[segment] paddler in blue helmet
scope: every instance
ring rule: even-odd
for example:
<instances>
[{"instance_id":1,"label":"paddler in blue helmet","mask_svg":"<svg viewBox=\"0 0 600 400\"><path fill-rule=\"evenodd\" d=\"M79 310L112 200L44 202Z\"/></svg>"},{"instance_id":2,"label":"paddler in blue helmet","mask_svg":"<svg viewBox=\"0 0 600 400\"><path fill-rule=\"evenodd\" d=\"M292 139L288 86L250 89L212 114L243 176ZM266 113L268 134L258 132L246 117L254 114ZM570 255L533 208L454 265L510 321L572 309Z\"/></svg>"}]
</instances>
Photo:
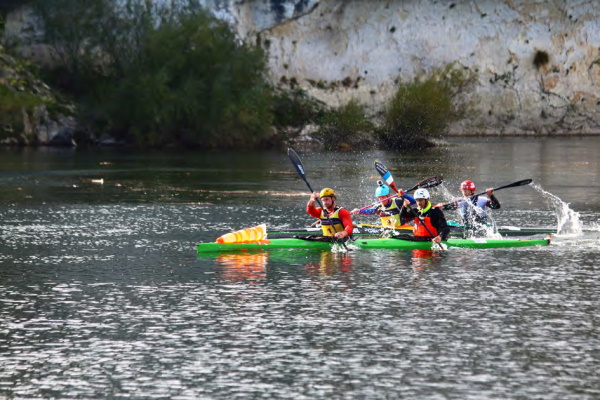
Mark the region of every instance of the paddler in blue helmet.
<instances>
[{"instance_id":1,"label":"paddler in blue helmet","mask_svg":"<svg viewBox=\"0 0 600 400\"><path fill-rule=\"evenodd\" d=\"M378 215L380 218L381 225L386 228L398 228L406 222L400 218L400 212L404 199L408 199L411 204L415 204L415 199L400 189L400 195L393 195L389 186L378 180L378 186L375 191L375 196L378 200L377 204L365 209L355 209L351 211L351 214L373 215L374 214Z\"/></svg>"},{"instance_id":2,"label":"paddler in blue helmet","mask_svg":"<svg viewBox=\"0 0 600 400\"><path fill-rule=\"evenodd\" d=\"M352 219L349 211L336 205L336 195L333 189L329 188L324 188L320 193L314 192L307 204L306 211L309 215L320 219L322 231L324 236L332 236L338 239L342 239L352 235L353 229ZM317 198L319 198L324 208L319 207L315 207Z\"/></svg>"}]
</instances>

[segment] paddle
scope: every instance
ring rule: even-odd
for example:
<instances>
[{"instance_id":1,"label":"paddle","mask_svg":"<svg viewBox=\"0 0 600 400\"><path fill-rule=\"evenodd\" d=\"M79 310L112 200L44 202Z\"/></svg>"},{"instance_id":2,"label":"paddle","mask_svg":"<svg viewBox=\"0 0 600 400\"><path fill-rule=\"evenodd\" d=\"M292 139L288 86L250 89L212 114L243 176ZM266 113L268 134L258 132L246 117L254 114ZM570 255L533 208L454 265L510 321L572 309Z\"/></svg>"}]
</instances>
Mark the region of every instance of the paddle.
<instances>
[{"instance_id":1,"label":"paddle","mask_svg":"<svg viewBox=\"0 0 600 400\"><path fill-rule=\"evenodd\" d=\"M393 178L389 170L381 162L377 161L374 162L375 168L379 173L385 182L397 193L399 193L399 191L396 186L394 182Z\"/></svg>"},{"instance_id":2,"label":"paddle","mask_svg":"<svg viewBox=\"0 0 600 400\"><path fill-rule=\"evenodd\" d=\"M296 152L292 149L288 147L288 156L292 162L295 168L300 176L304 181L308 187L311 193L315 193L311 186L306 177L304 167L302 162L300 158ZM327 209L323 205L317 196L316 200L321 209L323 210L327 220L331 223L331 221L329 218ZM343 240L342 239L341 243L346 250L347 248ZM332 223L331 226L336 233L338 232L335 227Z\"/></svg>"},{"instance_id":3,"label":"paddle","mask_svg":"<svg viewBox=\"0 0 600 400\"><path fill-rule=\"evenodd\" d=\"M437 186L443 183L443 177L439 176L440 177L432 177L425 179L406 191L406 192L410 192L415 190L419 188L429 188ZM396 194L383 199L363 207L358 210L359 212L369 208L374 207L381 203L388 201L390 199L395 198L400 195ZM397 194L400 191L396 190ZM384 164L378 163L382 166Z\"/></svg>"},{"instance_id":4,"label":"paddle","mask_svg":"<svg viewBox=\"0 0 600 400\"><path fill-rule=\"evenodd\" d=\"M518 181L507 185L492 189L493 191L497 191L502 189L521 186L528 185L532 182L532 179L526 179L524 180ZM480 193L471 195L467 198L472 198L478 196L486 194L487 191L485 191ZM442 205L442 208L449 206L457 202L453 200L453 202Z\"/></svg>"},{"instance_id":5,"label":"paddle","mask_svg":"<svg viewBox=\"0 0 600 400\"><path fill-rule=\"evenodd\" d=\"M389 170L381 162L375 161L375 168L386 182L392 189L398 193L400 193L396 186ZM416 216L426 229L429 234L434 237L433 233L430 230L419 215ZM432 242L436 245L439 246L440 250L446 250L444 245L440 243ZM440 184L442 178L440 176ZM430 187L432 186L427 186Z\"/></svg>"}]
</instances>

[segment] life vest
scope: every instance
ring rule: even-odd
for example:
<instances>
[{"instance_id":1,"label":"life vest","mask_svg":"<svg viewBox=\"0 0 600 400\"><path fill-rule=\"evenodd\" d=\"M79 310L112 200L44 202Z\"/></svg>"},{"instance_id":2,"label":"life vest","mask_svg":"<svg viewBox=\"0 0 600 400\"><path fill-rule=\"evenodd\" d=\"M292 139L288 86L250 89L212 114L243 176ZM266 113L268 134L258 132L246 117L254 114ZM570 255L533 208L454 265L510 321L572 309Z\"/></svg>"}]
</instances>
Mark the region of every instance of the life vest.
<instances>
[{"instance_id":1,"label":"life vest","mask_svg":"<svg viewBox=\"0 0 600 400\"><path fill-rule=\"evenodd\" d=\"M433 237L438 236L438 232L436 228L431 224L431 218L425 215L430 211L432 206L429 201L427 205L420 213L421 217L415 217L414 219L415 225L414 236L419 237Z\"/></svg>"},{"instance_id":2,"label":"life vest","mask_svg":"<svg viewBox=\"0 0 600 400\"><path fill-rule=\"evenodd\" d=\"M400 210L394 200L391 200L391 206L386 206L382 204L378 208L381 212L380 216L381 224L384 227L390 228L399 227L402 225L400 215Z\"/></svg>"},{"instance_id":3,"label":"life vest","mask_svg":"<svg viewBox=\"0 0 600 400\"><path fill-rule=\"evenodd\" d=\"M339 212L343 207L335 207L334 212L328 215L328 219L323 209L321 212L321 217L320 215L321 225L322 231L324 236L334 236L336 232L340 232L345 229L339 216Z\"/></svg>"}]
</instances>

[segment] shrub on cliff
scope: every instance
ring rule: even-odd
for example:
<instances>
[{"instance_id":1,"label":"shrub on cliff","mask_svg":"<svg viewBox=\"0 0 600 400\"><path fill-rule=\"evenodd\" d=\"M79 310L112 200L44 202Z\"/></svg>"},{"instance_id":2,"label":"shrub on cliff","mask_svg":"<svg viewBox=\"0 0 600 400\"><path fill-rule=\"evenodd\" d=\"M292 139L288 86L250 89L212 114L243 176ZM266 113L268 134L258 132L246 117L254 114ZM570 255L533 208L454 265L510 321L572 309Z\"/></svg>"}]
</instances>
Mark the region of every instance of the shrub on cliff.
<instances>
[{"instance_id":1,"label":"shrub on cliff","mask_svg":"<svg viewBox=\"0 0 600 400\"><path fill-rule=\"evenodd\" d=\"M119 139L141 145L156 146L170 144L196 145L204 147L242 147L255 145L265 139L273 118L271 93L266 81L266 57L261 50L240 43L226 24L198 8L174 1L165 6L142 0L113 1L109 0L37 0L37 9L44 20L46 41L53 44L59 67L52 71L53 81L78 99L81 107L80 123L88 124L90 131L110 133Z\"/></svg>"},{"instance_id":2,"label":"shrub on cliff","mask_svg":"<svg viewBox=\"0 0 600 400\"><path fill-rule=\"evenodd\" d=\"M462 113L460 105L453 102L453 98L459 93L467 88L474 80L475 76L451 64L442 69L433 71L429 76L422 78L415 78L412 82L400 83L397 91L384 113L384 124L376 130L376 135L383 146L391 150L427 148L433 145L430 139L441 138L448 124L460 117Z\"/></svg>"},{"instance_id":3,"label":"shrub on cliff","mask_svg":"<svg viewBox=\"0 0 600 400\"><path fill-rule=\"evenodd\" d=\"M373 143L369 136L375 125L367 118L364 106L353 100L338 108L331 108L317 99L308 95L301 89L284 90L278 89L274 101L274 113L275 117L274 126L286 135L283 139L293 141L297 139L308 125L312 126L310 137L320 142L324 148L329 150L333 149L348 148L369 138L368 142Z\"/></svg>"},{"instance_id":4,"label":"shrub on cliff","mask_svg":"<svg viewBox=\"0 0 600 400\"><path fill-rule=\"evenodd\" d=\"M321 127L315 136L323 142L325 149L336 149L347 146L351 146L361 141L361 135L372 131L374 125L367 119L364 107L355 100L351 100L350 102L336 109L325 112L320 120Z\"/></svg>"},{"instance_id":5,"label":"shrub on cliff","mask_svg":"<svg viewBox=\"0 0 600 400\"><path fill-rule=\"evenodd\" d=\"M290 89L292 90L276 89L274 97L274 119L273 123L276 128L297 128L302 129L307 123L315 123L324 116L326 105L318 100L310 96L304 91L300 89Z\"/></svg>"}]
</instances>

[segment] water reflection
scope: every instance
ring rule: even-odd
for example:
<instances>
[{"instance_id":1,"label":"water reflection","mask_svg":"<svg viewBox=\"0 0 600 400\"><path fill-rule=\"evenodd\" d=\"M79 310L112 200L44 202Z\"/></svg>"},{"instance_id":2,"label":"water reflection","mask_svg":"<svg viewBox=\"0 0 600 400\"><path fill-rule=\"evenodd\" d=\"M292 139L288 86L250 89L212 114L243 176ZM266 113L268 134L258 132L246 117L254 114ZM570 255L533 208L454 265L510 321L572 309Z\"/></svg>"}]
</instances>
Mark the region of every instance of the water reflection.
<instances>
[{"instance_id":1,"label":"water reflection","mask_svg":"<svg viewBox=\"0 0 600 400\"><path fill-rule=\"evenodd\" d=\"M276 250L270 251L259 250L243 252L225 252L215 257L216 273L219 278L230 283L260 283L266 281L269 268L283 268L287 265L297 264L299 259L307 259L299 265L306 278L323 276L331 277L337 274L349 274L352 270L353 259L351 252L331 251L300 251ZM211 256L204 256L205 259ZM303 252L306 256L302 257Z\"/></svg>"},{"instance_id":2,"label":"water reflection","mask_svg":"<svg viewBox=\"0 0 600 400\"><path fill-rule=\"evenodd\" d=\"M258 283L266 279L266 271L269 258L269 252L265 251L257 251L255 252L231 253L222 254L216 257L215 262L218 264L217 271L218 276L226 281L233 283L246 282Z\"/></svg>"},{"instance_id":3,"label":"water reflection","mask_svg":"<svg viewBox=\"0 0 600 400\"><path fill-rule=\"evenodd\" d=\"M305 266L305 270L308 276L332 276L338 273L349 273L352 269L352 262L353 264L352 256L347 252L342 252L322 251L319 260L317 261L308 262Z\"/></svg>"}]
</instances>

